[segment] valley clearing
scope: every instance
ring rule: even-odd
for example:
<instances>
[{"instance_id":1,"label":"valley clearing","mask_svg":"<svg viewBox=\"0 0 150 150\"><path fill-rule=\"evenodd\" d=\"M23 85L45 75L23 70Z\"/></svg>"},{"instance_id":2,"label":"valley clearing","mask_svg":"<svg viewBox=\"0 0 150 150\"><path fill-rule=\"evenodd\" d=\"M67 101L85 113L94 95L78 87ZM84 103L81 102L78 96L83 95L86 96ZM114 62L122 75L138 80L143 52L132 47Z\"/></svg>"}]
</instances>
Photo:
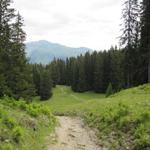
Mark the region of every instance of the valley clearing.
<instances>
[{"instance_id":1,"label":"valley clearing","mask_svg":"<svg viewBox=\"0 0 150 150\"><path fill-rule=\"evenodd\" d=\"M96 137L94 131L85 126L84 125L83 121L79 118L75 117L68 117L60 116L62 117L57 117L59 122L59 126L56 129L56 133L51 136L51 139L54 143L49 146L48 145L48 150L100 150L99 146L97 144L98 139Z\"/></svg>"},{"instance_id":2,"label":"valley clearing","mask_svg":"<svg viewBox=\"0 0 150 150\"><path fill-rule=\"evenodd\" d=\"M150 112L150 85L146 84L133 88L123 90L110 96L107 99L104 94L98 94L93 92L77 93L73 92L70 87L58 85L53 90L53 97L48 101L39 102L49 107L52 112L55 116L62 116L57 118L59 124L56 128L55 133L50 136L46 141L46 145L47 150L149 150L150 148Z\"/></svg>"}]
</instances>

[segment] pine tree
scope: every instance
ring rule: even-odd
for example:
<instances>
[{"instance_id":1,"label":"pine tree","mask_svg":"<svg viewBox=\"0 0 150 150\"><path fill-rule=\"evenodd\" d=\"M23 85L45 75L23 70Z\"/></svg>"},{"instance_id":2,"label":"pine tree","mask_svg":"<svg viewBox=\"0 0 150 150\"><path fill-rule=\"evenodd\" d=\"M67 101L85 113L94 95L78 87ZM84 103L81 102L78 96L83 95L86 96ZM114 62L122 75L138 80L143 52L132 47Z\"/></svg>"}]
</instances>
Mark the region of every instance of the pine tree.
<instances>
[{"instance_id":1,"label":"pine tree","mask_svg":"<svg viewBox=\"0 0 150 150\"><path fill-rule=\"evenodd\" d=\"M57 61L55 58L47 67L49 70L50 68L51 76L54 88L59 82L60 80L60 75L58 66Z\"/></svg>"},{"instance_id":2,"label":"pine tree","mask_svg":"<svg viewBox=\"0 0 150 150\"><path fill-rule=\"evenodd\" d=\"M47 67L44 66L40 64L35 64L37 65L33 65L33 79L36 91L36 93L39 97L40 95L41 100L45 100L49 99L52 95L52 90L53 84L51 76L51 72L50 72L51 70Z\"/></svg>"},{"instance_id":3,"label":"pine tree","mask_svg":"<svg viewBox=\"0 0 150 150\"><path fill-rule=\"evenodd\" d=\"M0 3L0 66L0 88L1 86L0 91L2 97L4 94L8 94L8 96L11 92L10 88L7 86L6 81L6 76L5 71L6 71L9 64L8 65L9 59L9 52L11 49L11 44L10 39L12 27L12 25L11 21L14 19L15 15L15 11L14 9L10 7L11 3L11 0L1 0Z\"/></svg>"},{"instance_id":4,"label":"pine tree","mask_svg":"<svg viewBox=\"0 0 150 150\"><path fill-rule=\"evenodd\" d=\"M17 98L22 97L29 97L35 95L34 90L32 78L31 72L28 70L28 66L26 57L25 52L25 47L24 43L26 35L22 28L23 26L23 20L19 13L18 13L16 17L16 20L14 24L13 22L11 36L10 42L11 40L11 49L9 53L9 67L6 77L7 75L7 83L8 85L11 89L13 94L11 95Z\"/></svg>"},{"instance_id":5,"label":"pine tree","mask_svg":"<svg viewBox=\"0 0 150 150\"><path fill-rule=\"evenodd\" d=\"M45 100L49 99L52 95L52 89L53 85L52 87L52 82L49 71L45 70L42 72L41 71L40 85L40 90L39 95L40 93L41 100Z\"/></svg>"},{"instance_id":6,"label":"pine tree","mask_svg":"<svg viewBox=\"0 0 150 150\"><path fill-rule=\"evenodd\" d=\"M140 59L141 64L140 68L141 68L139 79L141 83L148 83L146 82L150 83L150 1L148 0L144 0L142 1L142 5L141 22L141 40L140 51L140 55L141 61Z\"/></svg>"},{"instance_id":7,"label":"pine tree","mask_svg":"<svg viewBox=\"0 0 150 150\"><path fill-rule=\"evenodd\" d=\"M110 67L109 73L110 71L109 75L110 81L108 82L111 82L114 91L117 91L124 87L124 76L123 61L124 56L122 51L117 49L117 47L113 48L115 47L111 47L109 51L108 52L110 61L109 64L109 69Z\"/></svg>"},{"instance_id":8,"label":"pine tree","mask_svg":"<svg viewBox=\"0 0 150 150\"><path fill-rule=\"evenodd\" d=\"M57 61L57 65L59 73L59 79L58 84L62 85L66 83L66 65L64 60L58 59Z\"/></svg>"},{"instance_id":9,"label":"pine tree","mask_svg":"<svg viewBox=\"0 0 150 150\"><path fill-rule=\"evenodd\" d=\"M37 95L40 95L40 85L41 75L42 67L43 66L39 65L36 64L32 66L33 82L35 86L36 92Z\"/></svg>"},{"instance_id":10,"label":"pine tree","mask_svg":"<svg viewBox=\"0 0 150 150\"><path fill-rule=\"evenodd\" d=\"M93 83L92 78L92 67L93 67L91 63L91 57L89 52L87 52L84 57L84 66L85 78L86 86L86 90L91 90L92 86L92 81Z\"/></svg>"},{"instance_id":11,"label":"pine tree","mask_svg":"<svg viewBox=\"0 0 150 150\"><path fill-rule=\"evenodd\" d=\"M135 67L134 62L136 50L137 47L136 47L139 35L138 30L139 23L138 21L139 13L139 9L138 0L126 0L124 3L124 7L122 17L124 20L123 29L123 33L120 39L122 47L123 45L124 47L125 55L125 59L126 81L126 86L129 87L133 85L133 76L134 72L133 72Z\"/></svg>"},{"instance_id":12,"label":"pine tree","mask_svg":"<svg viewBox=\"0 0 150 150\"><path fill-rule=\"evenodd\" d=\"M98 93L102 93L103 91L103 54L104 53L100 52L96 55L96 61L94 73L94 81L93 88L94 86L94 91Z\"/></svg>"},{"instance_id":13,"label":"pine tree","mask_svg":"<svg viewBox=\"0 0 150 150\"><path fill-rule=\"evenodd\" d=\"M77 60L73 63L75 64L71 67L73 67L73 71L72 82L71 87L73 91L77 92L78 90L79 74L79 65Z\"/></svg>"},{"instance_id":14,"label":"pine tree","mask_svg":"<svg viewBox=\"0 0 150 150\"><path fill-rule=\"evenodd\" d=\"M78 60L79 69L78 80L77 91L80 92L85 92L87 90L87 86L85 73L85 69L84 66L85 68L84 63L84 57L82 56L80 56Z\"/></svg>"},{"instance_id":15,"label":"pine tree","mask_svg":"<svg viewBox=\"0 0 150 150\"><path fill-rule=\"evenodd\" d=\"M103 54L103 76L102 80L103 80L102 92L105 92L109 83L110 81L111 83L111 76L112 70L111 61L111 57L109 52L104 51Z\"/></svg>"},{"instance_id":16,"label":"pine tree","mask_svg":"<svg viewBox=\"0 0 150 150\"><path fill-rule=\"evenodd\" d=\"M0 69L1 73L0 74L2 82L0 83L0 87L5 87L0 89L4 90L1 92L1 96L5 94L9 96L12 96L18 99L20 97L25 97L23 98L29 97L34 95L34 86L33 86L31 70L28 69L28 63L25 54L25 47L24 42L26 37L22 27L23 27L23 22L22 18L18 12L17 16L14 9L10 7L11 5L11 0L1 0L0 3L0 62L1 66Z\"/></svg>"},{"instance_id":17,"label":"pine tree","mask_svg":"<svg viewBox=\"0 0 150 150\"><path fill-rule=\"evenodd\" d=\"M94 90L95 84L94 86L95 79L95 75L96 69L97 59L96 61L97 57L97 53L95 50L91 55L91 73L90 71L91 77L91 90Z\"/></svg>"}]
</instances>

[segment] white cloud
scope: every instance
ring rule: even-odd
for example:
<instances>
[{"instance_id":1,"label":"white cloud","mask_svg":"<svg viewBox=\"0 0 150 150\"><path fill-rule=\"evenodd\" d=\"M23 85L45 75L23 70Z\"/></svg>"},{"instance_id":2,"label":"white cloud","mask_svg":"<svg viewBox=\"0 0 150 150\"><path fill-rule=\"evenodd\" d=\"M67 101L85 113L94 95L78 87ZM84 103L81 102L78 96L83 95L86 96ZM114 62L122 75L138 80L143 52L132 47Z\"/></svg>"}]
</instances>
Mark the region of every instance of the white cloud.
<instances>
[{"instance_id":1,"label":"white cloud","mask_svg":"<svg viewBox=\"0 0 150 150\"><path fill-rule=\"evenodd\" d=\"M117 38L119 34L119 27L121 15L121 0L15 0L14 3L16 9L19 10L25 21L25 30L27 33L27 41L31 41L44 39L49 41L54 42L60 43L68 46L77 47L83 46L91 48L100 50L101 49L108 49L112 45L118 44Z\"/></svg>"}]
</instances>

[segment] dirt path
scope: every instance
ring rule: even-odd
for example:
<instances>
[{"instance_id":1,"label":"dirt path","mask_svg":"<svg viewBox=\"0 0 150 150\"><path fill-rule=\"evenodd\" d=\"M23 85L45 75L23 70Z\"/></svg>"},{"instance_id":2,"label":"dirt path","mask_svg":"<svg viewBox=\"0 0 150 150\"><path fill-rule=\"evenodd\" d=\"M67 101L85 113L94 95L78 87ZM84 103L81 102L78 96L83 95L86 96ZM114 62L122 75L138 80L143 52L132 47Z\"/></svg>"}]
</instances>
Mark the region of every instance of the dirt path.
<instances>
[{"instance_id":1,"label":"dirt path","mask_svg":"<svg viewBox=\"0 0 150 150\"><path fill-rule=\"evenodd\" d=\"M51 140L52 138L54 143L49 146L48 145L48 150L103 150L96 144L97 139L93 131L85 127L82 120L78 118L64 117L58 117L60 124L56 129L56 133L51 138Z\"/></svg>"}]
</instances>

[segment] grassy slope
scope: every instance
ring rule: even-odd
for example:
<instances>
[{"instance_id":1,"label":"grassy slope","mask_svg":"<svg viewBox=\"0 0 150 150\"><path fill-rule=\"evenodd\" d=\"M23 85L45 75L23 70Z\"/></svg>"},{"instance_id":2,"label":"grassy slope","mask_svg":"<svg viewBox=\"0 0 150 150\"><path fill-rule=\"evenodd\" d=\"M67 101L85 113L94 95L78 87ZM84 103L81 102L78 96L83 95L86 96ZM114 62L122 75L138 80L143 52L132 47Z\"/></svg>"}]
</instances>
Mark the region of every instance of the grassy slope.
<instances>
[{"instance_id":1,"label":"grassy slope","mask_svg":"<svg viewBox=\"0 0 150 150\"><path fill-rule=\"evenodd\" d=\"M0 100L0 149L3 150L12 150L16 149L23 150L43 150L46 145L46 136L48 136L54 128L55 120L54 116L51 113L49 109L44 106L37 104L27 104L23 101L16 101L12 99L5 97L6 98Z\"/></svg>"},{"instance_id":2,"label":"grassy slope","mask_svg":"<svg viewBox=\"0 0 150 150\"><path fill-rule=\"evenodd\" d=\"M101 94L95 94L91 92L83 93L81 94L72 92L69 87L62 86L58 86L54 90L54 97L49 101L43 103L49 105L53 112L57 114L65 114L72 115L76 114L81 115L90 126L98 129L98 135L101 141L106 141L102 144L106 146L110 149L123 149L150 150L150 85L144 85L138 87L122 91L109 97L110 98L106 98Z\"/></svg>"},{"instance_id":3,"label":"grassy slope","mask_svg":"<svg viewBox=\"0 0 150 150\"><path fill-rule=\"evenodd\" d=\"M90 107L88 106L88 102L90 102L97 101L97 102L101 99L105 97L105 95L103 94L96 94L92 92L78 93L74 93L69 87L65 86L58 86L54 89L53 90L53 97L48 101L44 102L45 104L49 106L52 111L57 114L65 113L65 115L68 111L70 115L70 112L74 112L74 110L76 111L80 108L84 109L87 105L88 110ZM93 111L93 108L92 109Z\"/></svg>"}]
</instances>

